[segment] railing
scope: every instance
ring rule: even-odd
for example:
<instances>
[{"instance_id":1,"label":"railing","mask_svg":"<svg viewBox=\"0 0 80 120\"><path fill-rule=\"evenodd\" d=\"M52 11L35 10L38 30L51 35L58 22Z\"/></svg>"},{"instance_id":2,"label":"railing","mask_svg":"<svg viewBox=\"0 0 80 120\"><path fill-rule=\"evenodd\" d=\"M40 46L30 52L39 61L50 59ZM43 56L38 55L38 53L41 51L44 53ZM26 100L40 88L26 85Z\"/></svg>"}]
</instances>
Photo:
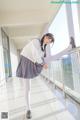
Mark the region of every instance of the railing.
<instances>
[{"instance_id":1,"label":"railing","mask_svg":"<svg viewBox=\"0 0 80 120\"><path fill-rule=\"evenodd\" d=\"M77 49L73 49L66 57L63 57L58 60L54 61L49 64L49 66L48 70L44 70L42 74L44 76L50 80L57 86L62 89L64 93L66 93L72 97L78 102L80 103L80 48L75 48Z\"/></svg>"}]
</instances>

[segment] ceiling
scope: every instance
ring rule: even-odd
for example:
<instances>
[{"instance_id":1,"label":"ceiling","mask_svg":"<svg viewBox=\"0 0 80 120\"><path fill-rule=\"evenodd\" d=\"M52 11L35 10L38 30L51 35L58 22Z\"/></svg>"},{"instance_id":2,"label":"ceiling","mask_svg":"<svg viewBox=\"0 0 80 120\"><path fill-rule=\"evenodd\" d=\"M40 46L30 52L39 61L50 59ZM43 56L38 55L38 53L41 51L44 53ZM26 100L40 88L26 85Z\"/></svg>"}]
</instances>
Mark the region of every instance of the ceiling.
<instances>
[{"instance_id":1,"label":"ceiling","mask_svg":"<svg viewBox=\"0 0 80 120\"><path fill-rule=\"evenodd\" d=\"M9 35L10 39L14 40L14 41L16 45L17 49L19 49L23 48L26 43L27 43L32 39L36 37L38 37L42 35L42 34L49 25L56 15L60 7L60 5L58 4L52 4L51 5L50 0L0 0L0 26L4 28L4 29L7 33Z\"/></svg>"}]
</instances>

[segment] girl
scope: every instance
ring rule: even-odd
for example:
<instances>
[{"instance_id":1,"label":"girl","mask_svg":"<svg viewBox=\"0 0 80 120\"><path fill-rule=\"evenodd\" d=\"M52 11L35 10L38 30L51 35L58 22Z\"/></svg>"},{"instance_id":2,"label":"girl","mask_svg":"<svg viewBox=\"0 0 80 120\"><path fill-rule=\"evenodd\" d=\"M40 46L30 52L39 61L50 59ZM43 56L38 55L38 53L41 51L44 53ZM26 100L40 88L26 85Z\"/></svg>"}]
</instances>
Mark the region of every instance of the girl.
<instances>
[{"instance_id":1,"label":"girl","mask_svg":"<svg viewBox=\"0 0 80 120\"><path fill-rule=\"evenodd\" d=\"M24 78L25 82L26 82L25 85L26 103L27 101L27 112L26 116L29 120L32 116L31 115L30 98L30 94L31 80L32 79L39 75L44 67L46 69L49 67L47 66L49 65L45 64L51 60L49 59L51 58L46 59L46 46L51 43L54 43L54 39L53 34L49 33L46 33L42 38L41 40L37 39L32 40L31 42L24 47L21 53L20 57L20 61L16 72L16 76L19 77ZM70 48L70 47L65 50L67 51L65 51L59 55L59 53L57 56L53 56L51 59L52 60L56 59L62 55L63 55L72 48ZM44 62L46 61L46 63Z\"/></svg>"},{"instance_id":2,"label":"girl","mask_svg":"<svg viewBox=\"0 0 80 120\"><path fill-rule=\"evenodd\" d=\"M46 55L46 48L47 44L49 44L53 42L54 44L54 39L52 34L50 33L48 33L44 35L41 40L37 39L32 40L31 42L24 47L20 55L20 61L16 72L16 76L19 77L24 78L26 83L25 86L26 91L25 92L26 96L27 108L27 112L26 116L27 118L31 118L31 114L30 101L30 91L31 79L32 79L40 74L43 68L47 69L48 66L47 65L46 63L45 65L44 58Z\"/></svg>"}]
</instances>

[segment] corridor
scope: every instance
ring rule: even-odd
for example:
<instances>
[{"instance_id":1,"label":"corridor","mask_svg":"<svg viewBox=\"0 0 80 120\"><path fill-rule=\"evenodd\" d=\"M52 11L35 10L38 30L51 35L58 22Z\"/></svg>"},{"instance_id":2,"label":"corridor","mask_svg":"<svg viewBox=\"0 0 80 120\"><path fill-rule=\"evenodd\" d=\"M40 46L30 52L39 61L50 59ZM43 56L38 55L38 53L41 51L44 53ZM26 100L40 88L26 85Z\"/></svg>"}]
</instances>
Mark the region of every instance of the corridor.
<instances>
[{"instance_id":1,"label":"corridor","mask_svg":"<svg viewBox=\"0 0 80 120\"><path fill-rule=\"evenodd\" d=\"M0 0L0 120L27 120L26 113L30 108L26 108L25 87L25 82L20 78L22 74L26 76L26 78L33 78L33 75L40 75L31 81L31 104L32 120L80 120L80 1L78 0L39 0ZM21 55L23 55L24 61L22 66ZM39 72L36 66L39 64ZM20 76L17 76L18 71L20 74ZM21 68L19 72L17 68ZM27 61L25 61L25 56ZM32 74L36 72L36 74ZM30 63L29 65L28 60ZM17 66L21 65L20 67Z\"/></svg>"},{"instance_id":2,"label":"corridor","mask_svg":"<svg viewBox=\"0 0 80 120\"><path fill-rule=\"evenodd\" d=\"M31 100L32 116L32 120L79 120L80 116L79 117L80 110L80 106L68 99L69 98L65 99L63 97L63 95L57 88L56 91L54 87L50 87L52 86L50 82L49 84L49 81L47 81L40 76L31 81ZM24 93L24 84L22 79L14 78L13 79L9 79L9 81L0 86L0 112L8 112L8 115L9 120L28 120L26 118L26 103ZM8 120L8 119L4 119L7 120ZM3 120L2 118L1 120Z\"/></svg>"}]
</instances>

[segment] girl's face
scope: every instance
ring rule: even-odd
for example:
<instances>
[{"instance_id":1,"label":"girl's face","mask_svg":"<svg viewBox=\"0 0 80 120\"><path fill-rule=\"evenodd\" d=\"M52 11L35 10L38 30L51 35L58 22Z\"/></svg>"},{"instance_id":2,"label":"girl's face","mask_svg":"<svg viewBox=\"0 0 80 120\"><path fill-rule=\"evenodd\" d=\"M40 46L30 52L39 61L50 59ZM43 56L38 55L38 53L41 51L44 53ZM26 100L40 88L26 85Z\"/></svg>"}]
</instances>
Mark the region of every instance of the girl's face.
<instances>
[{"instance_id":1,"label":"girl's face","mask_svg":"<svg viewBox=\"0 0 80 120\"><path fill-rule=\"evenodd\" d=\"M48 36L45 36L44 39L44 44L50 44L52 42L52 38L51 40Z\"/></svg>"}]
</instances>

